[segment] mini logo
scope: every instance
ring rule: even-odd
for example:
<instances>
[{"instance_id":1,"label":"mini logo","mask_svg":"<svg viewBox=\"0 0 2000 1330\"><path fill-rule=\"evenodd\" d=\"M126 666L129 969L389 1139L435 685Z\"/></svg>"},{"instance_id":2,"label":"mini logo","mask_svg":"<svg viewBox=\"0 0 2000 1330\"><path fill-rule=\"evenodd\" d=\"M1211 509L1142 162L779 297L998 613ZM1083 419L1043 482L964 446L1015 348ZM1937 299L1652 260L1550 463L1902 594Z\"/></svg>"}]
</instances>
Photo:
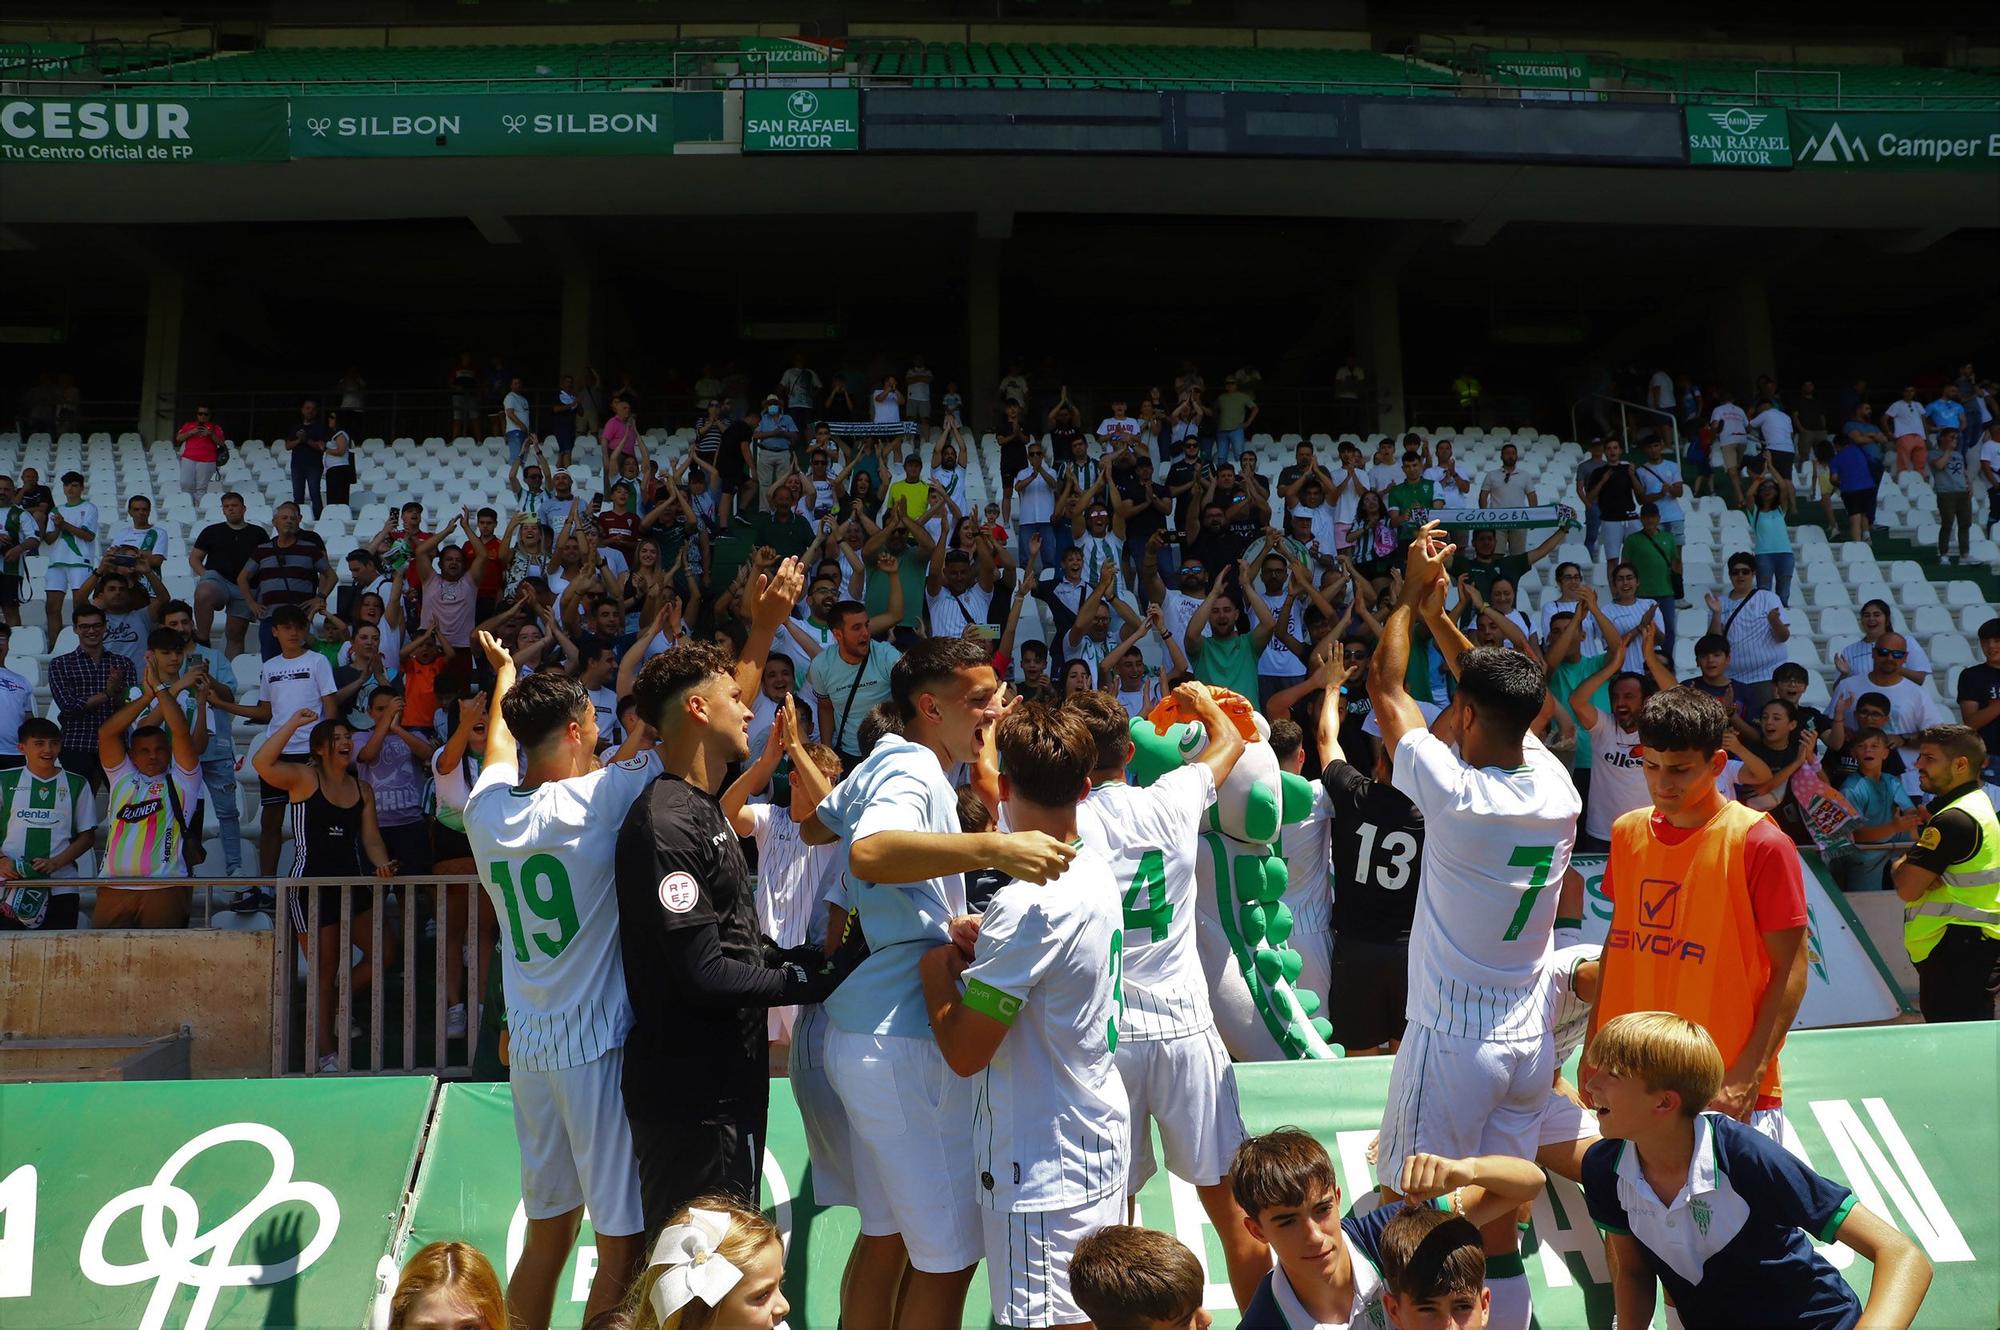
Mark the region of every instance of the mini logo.
<instances>
[{"instance_id":1,"label":"mini logo","mask_svg":"<svg viewBox=\"0 0 2000 1330\"><path fill-rule=\"evenodd\" d=\"M521 114L510 114L501 116L503 125L509 134L520 134L524 128L526 123L526 116Z\"/></svg>"},{"instance_id":2,"label":"mini logo","mask_svg":"<svg viewBox=\"0 0 2000 1330\"><path fill-rule=\"evenodd\" d=\"M658 888L658 896L663 907L674 914L685 913L692 909L699 897L699 887L693 876L685 872L675 872L663 877Z\"/></svg>"},{"instance_id":3,"label":"mini logo","mask_svg":"<svg viewBox=\"0 0 2000 1330\"><path fill-rule=\"evenodd\" d=\"M810 91L801 89L792 93L787 102L788 109L794 117L804 119L812 117L818 110L818 100L816 94Z\"/></svg>"},{"instance_id":4,"label":"mini logo","mask_svg":"<svg viewBox=\"0 0 2000 1330\"><path fill-rule=\"evenodd\" d=\"M1690 1213L1701 1236L1707 1237L1712 1218L1711 1209L1706 1201L1698 1197L1690 1200Z\"/></svg>"},{"instance_id":5,"label":"mini logo","mask_svg":"<svg viewBox=\"0 0 2000 1330\"><path fill-rule=\"evenodd\" d=\"M325 137L331 126L331 119L327 117L312 117L307 120L307 126L313 137Z\"/></svg>"},{"instance_id":6,"label":"mini logo","mask_svg":"<svg viewBox=\"0 0 2000 1330\"><path fill-rule=\"evenodd\" d=\"M1751 133L1768 118L1768 113L1755 113L1739 106L1720 113L1709 111L1708 116L1721 130L1733 135L1741 135Z\"/></svg>"}]
</instances>

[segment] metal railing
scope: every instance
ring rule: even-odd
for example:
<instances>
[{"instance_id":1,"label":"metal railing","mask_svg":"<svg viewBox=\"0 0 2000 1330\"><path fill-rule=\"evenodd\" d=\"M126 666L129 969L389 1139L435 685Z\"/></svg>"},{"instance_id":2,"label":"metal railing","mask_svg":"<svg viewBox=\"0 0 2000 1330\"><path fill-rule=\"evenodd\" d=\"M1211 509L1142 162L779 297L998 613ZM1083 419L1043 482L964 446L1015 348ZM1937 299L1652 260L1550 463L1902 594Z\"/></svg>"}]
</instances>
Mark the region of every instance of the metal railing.
<instances>
[{"instance_id":1,"label":"metal railing","mask_svg":"<svg viewBox=\"0 0 2000 1330\"><path fill-rule=\"evenodd\" d=\"M478 941L495 933L483 886L474 877L406 874L390 879L280 878L273 882L270 1075L367 1074L471 1075L479 1037L484 974L491 947ZM218 891L228 898L267 879L195 877L168 879L98 878L48 879L49 886L63 890L132 889L185 890L199 893L199 908L190 901L190 923L212 928ZM370 972L362 1034L357 1040L355 966L334 964L330 1027L323 1045L336 1057L336 1071L318 1071L323 959L330 944L336 956L351 956L356 941L364 941ZM447 1034L448 993L454 965L465 980L466 1035ZM454 934L472 941L453 957L448 944ZM387 1015L390 989L394 988L398 1019L392 1026ZM357 895L365 895L369 905L357 911ZM337 939L323 940L322 932L337 929ZM435 936L422 939L428 924Z\"/></svg>"},{"instance_id":2,"label":"metal railing","mask_svg":"<svg viewBox=\"0 0 2000 1330\"><path fill-rule=\"evenodd\" d=\"M1673 413L1642 404L1600 393L1590 393L1572 403L1570 410L1572 440L1582 442L1583 437L1578 428L1578 408L1589 402L1598 402L1617 405L1619 409L1619 437L1629 448L1632 437L1627 412L1631 411L1659 417L1667 421L1672 443L1672 452L1677 465L1684 463L1682 439L1678 431L1678 419Z\"/></svg>"},{"instance_id":3,"label":"metal railing","mask_svg":"<svg viewBox=\"0 0 2000 1330\"><path fill-rule=\"evenodd\" d=\"M225 79L121 77L110 75L18 79L37 93L71 95L94 93L203 97L259 95L548 92L563 91L630 91L638 94L707 91L738 87L808 75L808 71L683 72L677 59L657 72L614 73L580 69L570 73L466 78L412 75L349 79ZM1462 80L1476 75L1437 79L1367 80L1289 76L1268 78L1216 77L1193 72L1183 75L1125 75L1069 72L973 71L875 73L830 66L823 74L865 89L988 90L992 89L1259 92L1414 98L1425 97L1519 101L1521 88L1512 83ZM1740 104L1852 110L1924 109L2000 106L2000 91L1990 94L1966 90L1936 93L1850 93L1838 88L1831 93L1637 86L1588 87L1599 101L1656 104Z\"/></svg>"},{"instance_id":4,"label":"metal railing","mask_svg":"<svg viewBox=\"0 0 2000 1330\"><path fill-rule=\"evenodd\" d=\"M478 1040L485 949L478 945L484 889L475 878L426 875L384 879L296 878L276 881L274 923L280 936L273 950L271 1075L430 1074L446 1077L470 1075ZM367 992L366 1065L357 1066L354 1043L354 966L336 961L353 955L357 892L371 897L365 920L366 956L372 979ZM419 963L419 913L428 894L433 931L428 1056L418 1058L418 1011L425 967ZM336 927L332 1030L321 1032L323 932ZM461 1037L447 1033L448 979L453 963L462 967L467 1032ZM385 992L391 971L400 969L400 1031L393 1032L385 1026ZM453 917L463 921L457 931L474 941L455 957L448 955ZM328 1073L318 1071L320 1050L329 1046L337 1066ZM400 1033L398 1066L388 1056L390 1033ZM393 932L389 921L391 892L401 919ZM330 905L338 915L334 924L320 924ZM302 950L305 974L301 984L295 955Z\"/></svg>"}]
</instances>

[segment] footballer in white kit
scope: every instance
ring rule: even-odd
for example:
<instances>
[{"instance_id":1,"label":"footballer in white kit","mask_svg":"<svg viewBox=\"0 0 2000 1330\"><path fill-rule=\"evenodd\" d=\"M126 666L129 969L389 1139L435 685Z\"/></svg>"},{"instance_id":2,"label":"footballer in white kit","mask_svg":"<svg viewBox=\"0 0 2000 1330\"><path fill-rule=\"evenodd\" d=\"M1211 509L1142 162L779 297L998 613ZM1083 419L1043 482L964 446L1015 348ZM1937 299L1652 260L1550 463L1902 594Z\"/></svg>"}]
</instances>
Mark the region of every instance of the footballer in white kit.
<instances>
[{"instance_id":1,"label":"footballer in white kit","mask_svg":"<svg viewBox=\"0 0 2000 1330\"><path fill-rule=\"evenodd\" d=\"M1451 547L1431 522L1411 544L1404 588L1370 663L1369 689L1374 715L1392 760L1392 784L1412 801L1425 820L1418 898L1410 936L1407 1026L1392 1071L1378 1155L1378 1178L1397 1178L1407 1155L1421 1152L1451 1158L1497 1153L1532 1159L1554 1072L1546 966L1562 883L1568 868L1581 803L1567 766L1534 736L1531 726L1546 701L1546 678L1534 661L1493 647L1473 650L1444 607ZM1452 705L1438 720L1457 740L1450 744L1431 732L1405 686L1412 622L1418 611L1460 683Z\"/></svg>"},{"instance_id":2,"label":"footballer in white kit","mask_svg":"<svg viewBox=\"0 0 2000 1330\"><path fill-rule=\"evenodd\" d=\"M644 1223L635 1150L621 1088L624 1042L635 1021L624 978L614 866L618 827L634 802L663 771L653 751L594 770L597 725L588 696L577 679L556 671L539 672L516 685L510 653L482 630L479 644L496 670L484 766L463 809L464 831L501 929L502 984L511 1043L510 1075L529 1239L509 1282L510 1309L525 1323L544 1323L581 1214L585 1210L599 1239L599 1270L586 1304L586 1317L616 1303L640 1255ZM526 753L525 771L516 765L517 740Z\"/></svg>"},{"instance_id":3,"label":"footballer in white kit","mask_svg":"<svg viewBox=\"0 0 2000 1330\"><path fill-rule=\"evenodd\" d=\"M1420 890L1411 933L1408 1025L1392 1071L1377 1176L1396 1177L1408 1153L1437 1153L1450 1157L1500 1152L1530 1159L1555 1068L1542 963L1550 950L1559 884L1567 868L1581 806L1567 766L1530 734L1521 741L1525 765L1512 769L1470 767L1452 748L1424 729L1403 733L1393 755L1394 783L1426 818Z\"/></svg>"},{"instance_id":4,"label":"footballer in white kit","mask_svg":"<svg viewBox=\"0 0 2000 1330\"><path fill-rule=\"evenodd\" d=\"M1215 1024L1196 937L1196 862L1204 820L1244 750L1243 740L1206 685L1192 683L1176 691L1201 716L1210 738L1198 757L1140 789L1122 779L1131 755L1130 718L1111 693L1095 691L1073 695L1062 709L1082 720L1097 745L1090 789L1077 814L1078 834L1087 848L1107 854L1117 888L1123 937L1124 1010L1115 1060L1129 1100L1132 1129L1131 1164L1125 1192L1134 1197L1155 1172L1151 1127L1156 1123L1170 1173L1194 1185L1222 1241L1232 1280L1246 1301L1269 1266L1268 1250L1247 1232L1227 1183L1231 1158L1246 1135L1233 1066Z\"/></svg>"},{"instance_id":5,"label":"footballer in white kit","mask_svg":"<svg viewBox=\"0 0 2000 1330\"><path fill-rule=\"evenodd\" d=\"M1078 1242L1098 1229L1124 1221L1130 1126L1126 1091L1114 1057L1120 1042L1122 937L1119 901L1110 862L1086 841L1065 871L1042 886L1018 880L999 887L982 917L971 960L954 942L931 949L920 966L935 1038L946 1062L958 1076L975 1078L974 1157L992 1315L1002 1326L1045 1327L1087 1323L1069 1289L1068 1264ZM1010 825L1048 831L1059 821L1073 826L1096 746L1076 717L1025 702L1001 721L997 732ZM1063 755L1059 770L1030 770L1053 746Z\"/></svg>"},{"instance_id":6,"label":"footballer in white kit","mask_svg":"<svg viewBox=\"0 0 2000 1330\"><path fill-rule=\"evenodd\" d=\"M586 775L522 790L515 788L513 767L486 766L464 810L466 834L501 927L502 980L510 1039L510 1075L522 1156L524 1205L529 1219L550 1218L585 1204L595 1229L617 1235L642 1230L636 1165L620 1087L623 1042L633 1020L623 974L613 873L615 837L608 834L662 769L651 751Z\"/></svg>"}]
</instances>

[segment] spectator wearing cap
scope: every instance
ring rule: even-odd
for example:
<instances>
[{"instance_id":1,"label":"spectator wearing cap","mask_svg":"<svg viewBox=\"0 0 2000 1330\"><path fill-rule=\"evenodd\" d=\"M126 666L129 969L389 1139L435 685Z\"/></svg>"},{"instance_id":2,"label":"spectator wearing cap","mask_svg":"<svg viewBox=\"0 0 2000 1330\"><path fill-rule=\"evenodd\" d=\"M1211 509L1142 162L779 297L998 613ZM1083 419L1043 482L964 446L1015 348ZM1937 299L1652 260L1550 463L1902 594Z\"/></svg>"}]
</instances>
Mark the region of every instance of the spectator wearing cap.
<instances>
[{"instance_id":1,"label":"spectator wearing cap","mask_svg":"<svg viewBox=\"0 0 2000 1330\"><path fill-rule=\"evenodd\" d=\"M751 432L754 463L754 477L759 504L770 512L778 481L796 469L794 450L800 441L801 435L795 419L785 411L777 394L769 394L764 400L761 414L757 418Z\"/></svg>"},{"instance_id":2,"label":"spectator wearing cap","mask_svg":"<svg viewBox=\"0 0 2000 1330\"><path fill-rule=\"evenodd\" d=\"M177 431L175 439L179 456L180 483L184 491L197 503L202 501L217 471L225 443L221 427L214 421L211 408L206 405L198 405L192 418Z\"/></svg>"},{"instance_id":3,"label":"spectator wearing cap","mask_svg":"<svg viewBox=\"0 0 2000 1330\"><path fill-rule=\"evenodd\" d=\"M1877 694L1889 704L1889 714L1881 728L1904 766L1906 791L1916 793L1917 733L1948 721L1929 689L1905 676L1903 670L1910 654L1907 640L1899 633L1889 631L1878 637L1872 645L1870 670L1865 674L1850 674L1835 684L1827 710L1837 718L1859 712L1862 699Z\"/></svg>"},{"instance_id":4,"label":"spectator wearing cap","mask_svg":"<svg viewBox=\"0 0 2000 1330\"><path fill-rule=\"evenodd\" d=\"M1788 612L1774 591L1756 587L1757 561L1749 551L1730 554L1727 566L1730 590L1724 596L1710 591L1705 598L1710 614L1709 632L1725 638L1729 649L1729 675L1739 698L1744 700L1750 715L1758 715L1773 693L1772 672L1788 658L1785 643L1791 634Z\"/></svg>"},{"instance_id":5,"label":"spectator wearing cap","mask_svg":"<svg viewBox=\"0 0 2000 1330\"><path fill-rule=\"evenodd\" d=\"M1962 563L1968 560L1972 518L1968 458L1958 445L1960 430L1946 426L1937 433L1937 451L1928 463L1937 507L1939 526L1937 547L1940 564L1952 563L1948 550L1953 530L1956 525L1959 546L1958 560Z\"/></svg>"},{"instance_id":6,"label":"spectator wearing cap","mask_svg":"<svg viewBox=\"0 0 2000 1330\"><path fill-rule=\"evenodd\" d=\"M1243 449L1248 431L1255 424L1260 409L1251 394L1242 390L1235 375L1223 379L1222 390L1215 402L1217 429L1215 448L1219 456L1234 456Z\"/></svg>"}]
</instances>

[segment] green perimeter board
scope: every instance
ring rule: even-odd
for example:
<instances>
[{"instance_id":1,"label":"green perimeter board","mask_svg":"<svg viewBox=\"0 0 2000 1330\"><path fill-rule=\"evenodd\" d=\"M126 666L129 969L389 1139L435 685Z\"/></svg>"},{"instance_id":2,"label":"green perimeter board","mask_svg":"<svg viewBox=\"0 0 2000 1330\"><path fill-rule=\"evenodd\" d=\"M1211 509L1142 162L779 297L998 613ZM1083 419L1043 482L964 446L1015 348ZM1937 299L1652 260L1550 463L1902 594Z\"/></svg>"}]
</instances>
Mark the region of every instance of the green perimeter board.
<instances>
[{"instance_id":1,"label":"green perimeter board","mask_svg":"<svg viewBox=\"0 0 2000 1330\"><path fill-rule=\"evenodd\" d=\"M2000 172L2000 109L1985 111L1792 111L1791 128L1795 168L1802 170L1836 169L1880 171L1933 170Z\"/></svg>"},{"instance_id":2,"label":"green perimeter board","mask_svg":"<svg viewBox=\"0 0 2000 1330\"><path fill-rule=\"evenodd\" d=\"M30 163L81 164L123 163L170 165L286 160L287 156L287 101L282 98L226 98L42 97L0 97L0 164Z\"/></svg>"},{"instance_id":3,"label":"green perimeter board","mask_svg":"<svg viewBox=\"0 0 2000 1330\"><path fill-rule=\"evenodd\" d=\"M210 1327L358 1327L364 1325L381 1259L393 1238L436 1084L429 1077L0 1085L0 1325L12 1330L115 1326L123 1330L206 1330Z\"/></svg>"},{"instance_id":4,"label":"green perimeter board","mask_svg":"<svg viewBox=\"0 0 2000 1330\"><path fill-rule=\"evenodd\" d=\"M719 140L722 132L722 94L718 93L478 93L447 95L303 96L291 99L290 154L295 157L546 156L671 154L678 142Z\"/></svg>"},{"instance_id":5,"label":"green perimeter board","mask_svg":"<svg viewBox=\"0 0 2000 1330\"><path fill-rule=\"evenodd\" d=\"M1985 1024L1947 1027L1903 1026L1794 1033L1784 1057L1787 1112L1800 1149L1818 1170L1850 1183L1865 1203L1917 1238L1936 1263L1936 1277L1917 1325L1944 1330L1992 1327L2000 1290L2000 1080L1995 1053L2000 1027ZM519 1251L518 1164L509 1094L505 1085L446 1086L418 1182L403 1258L428 1241L464 1237L501 1260ZM1379 1128L1390 1060L1369 1058L1327 1063L1247 1064L1237 1068L1246 1123L1255 1132L1293 1123L1314 1132L1333 1153L1347 1204L1374 1185L1366 1147ZM764 1199L790 1237L788 1287L792 1330L834 1330L840 1275L858 1225L854 1209L815 1207L801 1126L786 1083L774 1082ZM1559 1179L1535 1202L1533 1232L1523 1238L1540 1327L1609 1327L1613 1310L1602 1248L1576 1187ZM1204 1253L1211 1278L1208 1301L1219 1328L1236 1325L1218 1246L1192 1189L1157 1172L1140 1194L1140 1222L1171 1230ZM555 1325L577 1326L594 1267L586 1230L584 1245L559 1282ZM989 1324L984 1265L968 1297L967 1327ZM1836 1247L1829 1255L1864 1292L1868 1266Z\"/></svg>"},{"instance_id":6,"label":"green perimeter board","mask_svg":"<svg viewBox=\"0 0 2000 1330\"><path fill-rule=\"evenodd\" d=\"M754 89L743 92L743 153L853 151L860 149L860 93L854 89L801 88L797 89Z\"/></svg>"}]
</instances>

